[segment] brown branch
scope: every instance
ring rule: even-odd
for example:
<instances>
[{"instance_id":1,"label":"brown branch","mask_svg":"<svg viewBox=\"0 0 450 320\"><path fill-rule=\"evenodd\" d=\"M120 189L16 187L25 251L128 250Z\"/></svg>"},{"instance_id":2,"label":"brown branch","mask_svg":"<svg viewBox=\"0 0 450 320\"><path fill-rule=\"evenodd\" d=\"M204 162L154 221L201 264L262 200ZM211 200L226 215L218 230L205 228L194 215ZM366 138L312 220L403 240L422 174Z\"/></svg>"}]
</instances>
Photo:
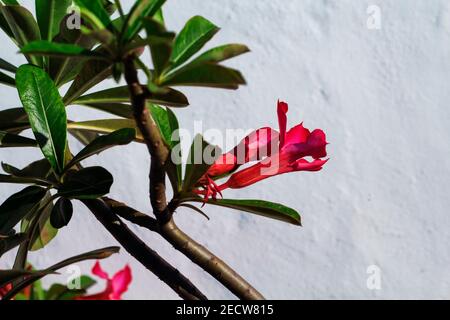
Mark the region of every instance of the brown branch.
<instances>
[{"instance_id":1,"label":"brown branch","mask_svg":"<svg viewBox=\"0 0 450 320\"><path fill-rule=\"evenodd\" d=\"M156 124L152 118L146 106L146 98L147 94L140 84L136 68L134 64L134 57L131 56L124 61L125 73L125 77L130 93L130 97L133 108L134 117L138 128L141 132L150 154L151 158L149 195L151 203L155 216L161 221L166 221L170 220L170 213L167 207L165 179L166 175L164 167L169 155L169 151L164 143L159 130Z\"/></svg>"},{"instance_id":2,"label":"brown branch","mask_svg":"<svg viewBox=\"0 0 450 320\"><path fill-rule=\"evenodd\" d=\"M109 205L116 214L129 221L159 234L170 243L176 249L202 268L231 291L234 294L241 299L248 300L260 300L265 298L244 279L223 261L217 257L206 248L191 238L177 227L173 219L163 225L159 225L157 220L126 205L117 201L107 198L103 198L107 205Z\"/></svg>"},{"instance_id":3,"label":"brown branch","mask_svg":"<svg viewBox=\"0 0 450 320\"><path fill-rule=\"evenodd\" d=\"M149 270L155 274L160 280L164 282L176 292L182 299L189 300L207 300L206 296L192 284L190 280L184 276L176 269L167 262L133 233L112 211L108 205L103 200L84 200L82 201L102 224L113 236L129 253Z\"/></svg>"}]
</instances>

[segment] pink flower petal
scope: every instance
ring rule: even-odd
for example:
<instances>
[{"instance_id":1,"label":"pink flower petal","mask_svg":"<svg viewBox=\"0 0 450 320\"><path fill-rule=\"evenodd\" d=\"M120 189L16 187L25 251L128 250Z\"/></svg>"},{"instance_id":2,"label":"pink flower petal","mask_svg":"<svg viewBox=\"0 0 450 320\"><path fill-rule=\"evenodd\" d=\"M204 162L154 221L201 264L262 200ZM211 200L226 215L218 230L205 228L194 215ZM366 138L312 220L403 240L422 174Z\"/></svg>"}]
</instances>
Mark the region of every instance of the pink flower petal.
<instances>
[{"instance_id":1,"label":"pink flower petal","mask_svg":"<svg viewBox=\"0 0 450 320\"><path fill-rule=\"evenodd\" d=\"M112 294L113 294L112 298L115 300L120 300L121 297L123 293L127 291L128 287L132 280L132 276L130 267L127 265L126 267L118 272L113 276L112 283Z\"/></svg>"},{"instance_id":2,"label":"pink flower petal","mask_svg":"<svg viewBox=\"0 0 450 320\"><path fill-rule=\"evenodd\" d=\"M99 261L97 261L92 269L92 273L97 276L103 279L109 279L109 276L102 268Z\"/></svg>"},{"instance_id":3,"label":"pink flower petal","mask_svg":"<svg viewBox=\"0 0 450 320\"><path fill-rule=\"evenodd\" d=\"M280 131L280 147L281 149L284 145L286 137L287 120L288 104L284 102L278 101L277 109L278 119Z\"/></svg>"}]
</instances>

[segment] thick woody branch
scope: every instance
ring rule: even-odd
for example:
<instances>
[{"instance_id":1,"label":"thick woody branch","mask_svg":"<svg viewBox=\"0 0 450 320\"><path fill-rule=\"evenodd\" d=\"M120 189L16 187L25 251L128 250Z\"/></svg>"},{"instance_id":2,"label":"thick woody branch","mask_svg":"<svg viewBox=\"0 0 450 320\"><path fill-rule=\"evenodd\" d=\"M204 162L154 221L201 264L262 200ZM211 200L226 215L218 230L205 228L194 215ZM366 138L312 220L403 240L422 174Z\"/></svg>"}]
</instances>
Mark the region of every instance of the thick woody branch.
<instances>
[{"instance_id":1,"label":"thick woody branch","mask_svg":"<svg viewBox=\"0 0 450 320\"><path fill-rule=\"evenodd\" d=\"M150 154L151 158L149 195L154 213L159 220L170 220L170 213L167 208L165 177L165 169L164 167L169 155L169 151L163 141L159 130L156 124L152 118L146 105L146 92L142 87L139 81L137 71L134 62L134 58L130 57L124 61L125 71L125 78L130 92L130 96L133 107L134 117L138 128L141 132Z\"/></svg>"},{"instance_id":2,"label":"thick woody branch","mask_svg":"<svg viewBox=\"0 0 450 320\"><path fill-rule=\"evenodd\" d=\"M189 300L207 300L206 296L192 284L190 280L184 276L176 269L167 262L141 240L118 218L104 201L100 200L83 200L83 202L103 225L123 247L127 251L144 266L175 291L182 299Z\"/></svg>"},{"instance_id":3,"label":"thick woody branch","mask_svg":"<svg viewBox=\"0 0 450 320\"><path fill-rule=\"evenodd\" d=\"M173 219L163 225L159 225L157 220L149 216L112 199L104 198L105 201L116 214L129 221L159 234L170 243L176 249L202 268L231 291L234 294L241 299L248 300L260 300L265 298L244 279L223 261L217 257L206 248L191 238L177 227Z\"/></svg>"}]
</instances>

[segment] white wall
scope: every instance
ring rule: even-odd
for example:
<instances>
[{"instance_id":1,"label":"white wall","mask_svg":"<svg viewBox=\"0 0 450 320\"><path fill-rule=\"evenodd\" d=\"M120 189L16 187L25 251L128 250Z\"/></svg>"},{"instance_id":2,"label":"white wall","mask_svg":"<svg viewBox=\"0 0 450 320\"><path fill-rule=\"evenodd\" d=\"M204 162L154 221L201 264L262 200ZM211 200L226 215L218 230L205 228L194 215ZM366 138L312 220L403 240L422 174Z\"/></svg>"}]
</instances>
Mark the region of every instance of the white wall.
<instances>
[{"instance_id":1,"label":"white wall","mask_svg":"<svg viewBox=\"0 0 450 320\"><path fill-rule=\"evenodd\" d=\"M330 161L321 173L298 173L270 179L244 190L226 192L225 197L256 198L282 202L301 211L304 227L300 228L245 214L211 207L204 209L212 217L209 222L193 212L180 209L176 217L182 228L223 258L269 298L303 299L322 298L450 298L450 217L449 213L450 147L448 140L450 132L450 3L445 0L290 0L276 1L208 0L169 0L166 9L166 19L170 29L179 30L187 19L196 14L203 15L223 28L210 46L234 41L246 43L253 51L229 64L242 70L249 85L235 92L200 89L185 90L191 100L191 108L177 111L183 127L193 129L193 120L203 120L204 129L253 128L267 125L276 126L275 102L279 97L291 103L289 118L291 125L303 121L308 128L323 128L328 134ZM144 146L134 145L107 152L86 162L102 164L114 174L116 180L111 195L145 211L150 211L146 196L148 157ZM73 222L44 251L31 255L31 261L39 268L68 256L115 243L86 209L77 204ZM133 228L154 248L186 274L211 298L233 298L231 294L156 236L137 228ZM103 263L111 271L127 263L132 265L135 279L126 298L160 299L177 297L167 287L133 260L125 251ZM40 155L36 151L0 150L0 160L21 166ZM382 9L382 30L368 30L366 9L373 3ZM367 269L371 264L381 267L382 290L372 291L366 287ZM18 106L17 94L11 89L1 88L1 108ZM15 48L3 35L1 57L19 63ZM72 106L70 113L74 119L83 119L96 113ZM4 199L18 188L2 184L0 188L0 199ZM82 265L87 272L91 263Z\"/></svg>"}]
</instances>

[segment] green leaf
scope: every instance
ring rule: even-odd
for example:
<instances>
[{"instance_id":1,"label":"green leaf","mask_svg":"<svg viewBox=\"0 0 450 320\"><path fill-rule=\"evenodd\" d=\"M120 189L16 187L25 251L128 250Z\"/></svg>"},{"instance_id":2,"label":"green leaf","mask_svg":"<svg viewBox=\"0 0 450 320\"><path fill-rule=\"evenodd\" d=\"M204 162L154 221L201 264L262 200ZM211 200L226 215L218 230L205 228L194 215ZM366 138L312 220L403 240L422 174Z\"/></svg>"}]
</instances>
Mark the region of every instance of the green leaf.
<instances>
[{"instance_id":1,"label":"green leaf","mask_svg":"<svg viewBox=\"0 0 450 320\"><path fill-rule=\"evenodd\" d=\"M53 284L47 292L45 300L74 300L76 297L87 293L87 290L95 285L96 281L88 276L83 275L77 279L73 280L73 283L79 283L79 290L73 289L69 289L66 285L58 284Z\"/></svg>"},{"instance_id":2,"label":"green leaf","mask_svg":"<svg viewBox=\"0 0 450 320\"><path fill-rule=\"evenodd\" d=\"M229 89L237 89L241 85L246 84L245 80L239 71L219 65L211 64L201 64L193 67L188 66L177 71L169 75L161 81L161 85L184 86L192 86L207 87Z\"/></svg>"},{"instance_id":3,"label":"green leaf","mask_svg":"<svg viewBox=\"0 0 450 320\"><path fill-rule=\"evenodd\" d=\"M89 157L93 155L98 154L106 150L115 146L128 144L134 140L136 135L136 130L129 128L123 128L125 129L120 129L109 134L99 137L93 141L77 154L66 166L66 168L70 168L76 164Z\"/></svg>"},{"instance_id":4,"label":"green leaf","mask_svg":"<svg viewBox=\"0 0 450 320\"><path fill-rule=\"evenodd\" d=\"M25 8L21 6L13 5L9 5L5 6L0 6L0 11L3 15L13 35L15 40L20 48L28 43L33 41L40 40L40 34L39 27L32 14ZM41 66L43 65L42 58L27 56L27 60L31 63Z\"/></svg>"},{"instance_id":5,"label":"green leaf","mask_svg":"<svg viewBox=\"0 0 450 320\"><path fill-rule=\"evenodd\" d=\"M63 183L58 190L58 194L67 198L82 199L96 199L109 193L113 182L113 177L107 170L101 167L91 167L87 168L84 168L78 171L68 173L68 174Z\"/></svg>"},{"instance_id":6,"label":"green leaf","mask_svg":"<svg viewBox=\"0 0 450 320\"><path fill-rule=\"evenodd\" d=\"M7 5L20 5L18 1L16 0L2 0L3 3Z\"/></svg>"},{"instance_id":7,"label":"green leaf","mask_svg":"<svg viewBox=\"0 0 450 320\"><path fill-rule=\"evenodd\" d=\"M40 275L42 277L47 274L49 274L53 272L39 271L17 270L0 270L0 288L14 281L14 280L33 275L34 276ZM4 300L8 300L5 295Z\"/></svg>"},{"instance_id":8,"label":"green leaf","mask_svg":"<svg viewBox=\"0 0 450 320\"><path fill-rule=\"evenodd\" d=\"M17 69L18 68L1 58L0 59L0 69L11 72L11 73L15 73Z\"/></svg>"},{"instance_id":9,"label":"green leaf","mask_svg":"<svg viewBox=\"0 0 450 320\"><path fill-rule=\"evenodd\" d=\"M167 0L140 0L142 1L137 1L131 10L126 22L124 26L125 30L124 36L124 40L127 41L134 38L139 32L142 28L143 24L143 18L147 17L151 17L155 15L165 2Z\"/></svg>"},{"instance_id":10,"label":"green leaf","mask_svg":"<svg viewBox=\"0 0 450 320\"><path fill-rule=\"evenodd\" d=\"M72 84L65 95L63 100L66 105L70 104L84 93L90 89L97 84L104 80L112 74L112 64L108 62L104 61L94 60L90 60L86 62L81 70L74 80Z\"/></svg>"},{"instance_id":11,"label":"green leaf","mask_svg":"<svg viewBox=\"0 0 450 320\"><path fill-rule=\"evenodd\" d=\"M14 134L18 134L25 130L31 128L28 120L28 116L23 108L13 108L0 111L0 131L2 131Z\"/></svg>"},{"instance_id":12,"label":"green leaf","mask_svg":"<svg viewBox=\"0 0 450 320\"><path fill-rule=\"evenodd\" d=\"M73 213L73 206L70 200L66 198L62 197L56 201L56 202L51 213L50 220L51 225L56 229L60 229L68 225L72 217Z\"/></svg>"},{"instance_id":13,"label":"green leaf","mask_svg":"<svg viewBox=\"0 0 450 320\"><path fill-rule=\"evenodd\" d=\"M58 230L52 227L49 220L53 207L53 200L52 196L48 190L45 195L35 207L24 218L21 223L21 232L27 232L31 238L30 243L32 244L30 250L35 251L39 250L43 248L52 240L56 237ZM37 230L29 230L33 224L36 224ZM19 252L21 252L22 245L20 249L19 247ZM32 235L30 231L34 231ZM28 247L27 244L24 249Z\"/></svg>"},{"instance_id":14,"label":"green leaf","mask_svg":"<svg viewBox=\"0 0 450 320\"><path fill-rule=\"evenodd\" d=\"M198 182L201 177L207 172L210 167L221 153L221 149L216 146L214 146L205 141L201 135L197 135L194 139L191 147L186 166L186 170L183 183L183 191L187 192L191 191Z\"/></svg>"},{"instance_id":15,"label":"green leaf","mask_svg":"<svg viewBox=\"0 0 450 320\"><path fill-rule=\"evenodd\" d=\"M216 64L234 57L241 55L250 51L247 46L240 44L226 44L228 45L223 45L209 50L202 54L191 62L189 64L191 67L195 65L204 64Z\"/></svg>"},{"instance_id":16,"label":"green leaf","mask_svg":"<svg viewBox=\"0 0 450 320\"><path fill-rule=\"evenodd\" d=\"M81 105L91 108L111 114L124 118L131 119L133 119L133 109L131 105L130 104L122 103L87 103Z\"/></svg>"},{"instance_id":17,"label":"green leaf","mask_svg":"<svg viewBox=\"0 0 450 320\"><path fill-rule=\"evenodd\" d=\"M96 16L106 28L107 27L111 24L111 21L108 13L100 0L75 0L74 2L80 7L86 9Z\"/></svg>"},{"instance_id":18,"label":"green leaf","mask_svg":"<svg viewBox=\"0 0 450 320\"><path fill-rule=\"evenodd\" d=\"M3 84L13 87L16 87L14 78L11 77L1 72L0 73L0 83Z\"/></svg>"},{"instance_id":19,"label":"green leaf","mask_svg":"<svg viewBox=\"0 0 450 320\"><path fill-rule=\"evenodd\" d=\"M49 161L56 172L60 173L64 167L65 151L67 140L67 120L65 108L58 91L55 85L46 72L37 67L29 65L23 65L18 70L16 76L16 80L18 84L18 90L20 98L29 118L30 123L37 141L41 148L44 155Z\"/></svg>"},{"instance_id":20,"label":"green leaf","mask_svg":"<svg viewBox=\"0 0 450 320\"><path fill-rule=\"evenodd\" d=\"M131 128L136 129L136 135L135 140L139 142L143 142L144 140L141 133L136 127L135 121L130 119L106 119L102 120L97 120L81 122L73 122L68 124L69 129L73 129L89 131L99 133L109 133L125 128Z\"/></svg>"},{"instance_id":21,"label":"green leaf","mask_svg":"<svg viewBox=\"0 0 450 320\"><path fill-rule=\"evenodd\" d=\"M155 105L150 105L149 108L153 119L157 125L161 133L162 138L173 154L177 152L175 149L180 142L179 129L179 124L175 114L168 108L163 108L159 106ZM166 165L166 169L173 188L175 193L176 192L180 191L182 178L182 168L181 163L174 163L171 156L169 160Z\"/></svg>"},{"instance_id":22,"label":"green leaf","mask_svg":"<svg viewBox=\"0 0 450 320\"><path fill-rule=\"evenodd\" d=\"M151 113L152 117L156 123L160 131L162 137L167 146L171 149L176 146L179 142L179 136L173 136L179 128L177 119L176 118L170 110L156 105L150 105L149 109ZM168 113L171 112L171 115Z\"/></svg>"},{"instance_id":23,"label":"green leaf","mask_svg":"<svg viewBox=\"0 0 450 320\"><path fill-rule=\"evenodd\" d=\"M44 40L40 40L38 41L30 42L21 49L22 53L30 55L38 55L58 57L73 57L89 59L106 60L109 58L95 51L91 51L84 48L80 46L72 44L61 43L57 43Z\"/></svg>"},{"instance_id":24,"label":"green leaf","mask_svg":"<svg viewBox=\"0 0 450 320\"><path fill-rule=\"evenodd\" d=\"M172 51L172 45L175 34L173 33L167 32L165 26L161 23L156 20L151 18L148 18L143 21L148 37L156 37L167 41L149 42L150 50L153 63L154 67L155 77L159 77L162 73L168 66L170 58Z\"/></svg>"},{"instance_id":25,"label":"green leaf","mask_svg":"<svg viewBox=\"0 0 450 320\"><path fill-rule=\"evenodd\" d=\"M43 199L46 193L46 189L36 186L30 186L15 194L8 198L0 207L0 234L4 235L9 233L31 210L34 207Z\"/></svg>"},{"instance_id":26,"label":"green leaf","mask_svg":"<svg viewBox=\"0 0 450 320\"><path fill-rule=\"evenodd\" d=\"M36 183L40 183L48 185L52 183L52 181L56 181L56 177L54 175L50 164L47 159L43 159L38 161L33 162L24 168L22 169L13 168L12 166L7 165L3 163L2 164L4 171L10 174L15 177L20 178L26 178L33 179Z\"/></svg>"},{"instance_id":27,"label":"green leaf","mask_svg":"<svg viewBox=\"0 0 450 320\"><path fill-rule=\"evenodd\" d=\"M297 225L301 225L301 219L299 213L293 209L285 206L281 204L260 200L243 200L223 199L219 199L215 200L209 199L207 204L220 206L230 208L247 212L262 216L269 218L278 220L292 224ZM203 198L198 198L195 202L204 202Z\"/></svg>"},{"instance_id":28,"label":"green leaf","mask_svg":"<svg viewBox=\"0 0 450 320\"><path fill-rule=\"evenodd\" d=\"M0 148L15 147L36 147L37 145L36 141L32 139L9 133L1 131L0 132Z\"/></svg>"},{"instance_id":29,"label":"green leaf","mask_svg":"<svg viewBox=\"0 0 450 320\"><path fill-rule=\"evenodd\" d=\"M57 86L59 86L72 80L79 74L86 60L87 59L73 57L61 58L53 58L55 57L49 59L49 73ZM78 29L69 29L67 23L71 16L72 15L67 15L60 24L60 32L53 40L54 42L72 44L85 48L87 50L91 50L97 42L97 40L89 36L84 34Z\"/></svg>"},{"instance_id":30,"label":"green leaf","mask_svg":"<svg viewBox=\"0 0 450 320\"><path fill-rule=\"evenodd\" d=\"M68 130L71 135L81 143L84 145L87 145L93 141L99 136L97 133L93 132L80 130L74 129L70 129Z\"/></svg>"},{"instance_id":31,"label":"green leaf","mask_svg":"<svg viewBox=\"0 0 450 320\"><path fill-rule=\"evenodd\" d=\"M0 258L5 253L13 249L19 245L27 239L27 235L23 233L19 233L8 237L4 237L0 236Z\"/></svg>"},{"instance_id":32,"label":"green leaf","mask_svg":"<svg viewBox=\"0 0 450 320\"><path fill-rule=\"evenodd\" d=\"M173 69L185 62L201 49L219 30L219 28L206 19L200 16L195 16L188 21L176 38L174 44L172 54L170 59L171 63L171 68Z\"/></svg>"},{"instance_id":33,"label":"green leaf","mask_svg":"<svg viewBox=\"0 0 450 320\"><path fill-rule=\"evenodd\" d=\"M28 120L28 116L24 108L10 108L12 109L8 109L0 111L0 128L11 122L24 122Z\"/></svg>"},{"instance_id":34,"label":"green leaf","mask_svg":"<svg viewBox=\"0 0 450 320\"><path fill-rule=\"evenodd\" d=\"M51 41L56 34L58 34L59 30L60 23L66 14L68 9L72 3L72 0L36 0L35 4L37 20L40 30L41 34L41 38L46 40Z\"/></svg>"},{"instance_id":35,"label":"green leaf","mask_svg":"<svg viewBox=\"0 0 450 320\"><path fill-rule=\"evenodd\" d=\"M129 88L126 86L122 86L97 92L83 96L79 98L72 102L74 104L86 105L90 105L100 103L106 104L107 103L113 103L130 102L130 97ZM183 107L188 105L189 103L185 95L178 91L170 88L164 88L161 92L157 92L153 93L148 92L148 96L147 100L152 103L165 105L175 107Z\"/></svg>"},{"instance_id":36,"label":"green leaf","mask_svg":"<svg viewBox=\"0 0 450 320\"><path fill-rule=\"evenodd\" d=\"M113 254L119 252L120 248L118 247L110 247L96 250L72 257L41 271L32 272L19 270L10 270L6 271L0 270L0 287L16 279L26 277L21 281L3 297L4 300L8 300L15 296L19 292L33 283L39 280L46 275L68 266L82 261L103 259L107 258Z\"/></svg>"},{"instance_id":37,"label":"green leaf","mask_svg":"<svg viewBox=\"0 0 450 320\"><path fill-rule=\"evenodd\" d=\"M37 179L29 178L22 178L9 175L6 175L0 174L0 183L20 184L31 185L35 185L35 184L43 186L48 186L51 185L47 182L43 182Z\"/></svg>"}]
</instances>

